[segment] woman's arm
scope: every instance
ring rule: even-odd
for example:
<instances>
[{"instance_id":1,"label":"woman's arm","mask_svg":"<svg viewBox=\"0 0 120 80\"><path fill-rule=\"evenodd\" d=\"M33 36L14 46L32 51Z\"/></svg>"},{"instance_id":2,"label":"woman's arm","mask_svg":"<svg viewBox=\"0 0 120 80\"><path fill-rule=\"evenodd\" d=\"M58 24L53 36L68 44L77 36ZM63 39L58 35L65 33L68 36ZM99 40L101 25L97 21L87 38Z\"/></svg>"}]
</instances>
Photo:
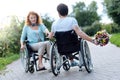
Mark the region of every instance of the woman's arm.
<instances>
[{"instance_id":1,"label":"woman's arm","mask_svg":"<svg viewBox=\"0 0 120 80\"><path fill-rule=\"evenodd\" d=\"M45 33L47 37L50 33L48 29L46 27L45 32Z\"/></svg>"},{"instance_id":2,"label":"woman's arm","mask_svg":"<svg viewBox=\"0 0 120 80\"><path fill-rule=\"evenodd\" d=\"M24 41L27 36L26 27L24 25L22 32L20 40L21 48L22 49L24 49Z\"/></svg>"}]
</instances>

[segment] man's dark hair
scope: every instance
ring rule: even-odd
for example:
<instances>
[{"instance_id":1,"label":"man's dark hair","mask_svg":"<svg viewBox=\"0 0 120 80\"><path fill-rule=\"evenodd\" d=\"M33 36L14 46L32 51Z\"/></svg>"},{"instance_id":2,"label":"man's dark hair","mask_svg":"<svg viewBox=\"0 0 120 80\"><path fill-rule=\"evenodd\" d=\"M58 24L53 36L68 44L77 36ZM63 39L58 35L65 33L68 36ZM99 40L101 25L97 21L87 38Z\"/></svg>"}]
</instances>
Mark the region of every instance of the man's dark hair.
<instances>
[{"instance_id":1,"label":"man's dark hair","mask_svg":"<svg viewBox=\"0 0 120 80\"><path fill-rule=\"evenodd\" d=\"M57 10L61 16L65 16L68 15L68 6L62 3L57 6Z\"/></svg>"}]
</instances>

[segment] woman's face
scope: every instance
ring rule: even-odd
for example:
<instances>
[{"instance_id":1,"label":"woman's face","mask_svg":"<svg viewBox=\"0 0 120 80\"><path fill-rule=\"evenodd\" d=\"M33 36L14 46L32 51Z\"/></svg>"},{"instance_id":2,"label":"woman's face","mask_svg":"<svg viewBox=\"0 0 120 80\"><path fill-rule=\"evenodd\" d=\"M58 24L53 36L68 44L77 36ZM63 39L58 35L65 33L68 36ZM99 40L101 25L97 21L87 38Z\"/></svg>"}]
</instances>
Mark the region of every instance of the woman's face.
<instances>
[{"instance_id":1,"label":"woman's face","mask_svg":"<svg viewBox=\"0 0 120 80\"><path fill-rule=\"evenodd\" d=\"M36 24L37 20L37 19L36 15L31 15L30 14L29 19L31 23L32 24Z\"/></svg>"}]
</instances>

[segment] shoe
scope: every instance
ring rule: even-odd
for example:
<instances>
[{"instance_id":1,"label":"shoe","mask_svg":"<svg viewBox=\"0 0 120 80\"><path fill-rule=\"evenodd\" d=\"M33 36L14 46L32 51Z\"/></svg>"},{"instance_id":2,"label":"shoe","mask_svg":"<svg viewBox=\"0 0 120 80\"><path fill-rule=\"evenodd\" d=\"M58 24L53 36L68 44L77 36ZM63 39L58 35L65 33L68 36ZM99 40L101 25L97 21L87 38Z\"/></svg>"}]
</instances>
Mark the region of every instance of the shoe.
<instances>
[{"instance_id":1,"label":"shoe","mask_svg":"<svg viewBox=\"0 0 120 80\"><path fill-rule=\"evenodd\" d=\"M72 62L71 60L71 67L78 66L79 66L79 62L78 64L77 62L73 60Z\"/></svg>"},{"instance_id":2,"label":"shoe","mask_svg":"<svg viewBox=\"0 0 120 80\"><path fill-rule=\"evenodd\" d=\"M39 68L38 71L47 70L44 66L43 68Z\"/></svg>"}]
</instances>

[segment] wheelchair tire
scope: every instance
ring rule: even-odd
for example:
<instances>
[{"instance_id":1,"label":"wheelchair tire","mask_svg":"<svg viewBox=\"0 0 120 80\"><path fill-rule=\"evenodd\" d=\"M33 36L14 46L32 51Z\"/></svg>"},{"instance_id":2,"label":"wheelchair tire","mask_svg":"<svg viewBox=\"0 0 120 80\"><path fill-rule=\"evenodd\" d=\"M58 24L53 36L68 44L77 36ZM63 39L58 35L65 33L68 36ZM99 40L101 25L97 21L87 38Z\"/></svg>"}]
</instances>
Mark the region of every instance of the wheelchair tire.
<instances>
[{"instance_id":1,"label":"wheelchair tire","mask_svg":"<svg viewBox=\"0 0 120 80\"><path fill-rule=\"evenodd\" d=\"M89 48L88 43L84 40L82 40L81 43L81 52L83 61L85 68L89 74L90 73L91 73L93 69L93 65L92 62Z\"/></svg>"},{"instance_id":2,"label":"wheelchair tire","mask_svg":"<svg viewBox=\"0 0 120 80\"><path fill-rule=\"evenodd\" d=\"M29 72L32 73L34 72L34 66L33 65L29 67Z\"/></svg>"},{"instance_id":3,"label":"wheelchair tire","mask_svg":"<svg viewBox=\"0 0 120 80\"><path fill-rule=\"evenodd\" d=\"M66 71L70 70L70 64L67 60L67 62L63 63L63 69Z\"/></svg>"},{"instance_id":4,"label":"wheelchair tire","mask_svg":"<svg viewBox=\"0 0 120 80\"><path fill-rule=\"evenodd\" d=\"M26 73L28 72L29 64L29 60L27 47L26 49L26 46L24 50L20 50L20 56L22 65Z\"/></svg>"},{"instance_id":5,"label":"wheelchair tire","mask_svg":"<svg viewBox=\"0 0 120 80\"><path fill-rule=\"evenodd\" d=\"M56 51L56 43L54 43L51 48L51 53L50 51L51 57L51 65L52 73L56 76L60 73L59 69L60 69L57 64L58 60L59 56L58 58L58 53Z\"/></svg>"}]
</instances>

